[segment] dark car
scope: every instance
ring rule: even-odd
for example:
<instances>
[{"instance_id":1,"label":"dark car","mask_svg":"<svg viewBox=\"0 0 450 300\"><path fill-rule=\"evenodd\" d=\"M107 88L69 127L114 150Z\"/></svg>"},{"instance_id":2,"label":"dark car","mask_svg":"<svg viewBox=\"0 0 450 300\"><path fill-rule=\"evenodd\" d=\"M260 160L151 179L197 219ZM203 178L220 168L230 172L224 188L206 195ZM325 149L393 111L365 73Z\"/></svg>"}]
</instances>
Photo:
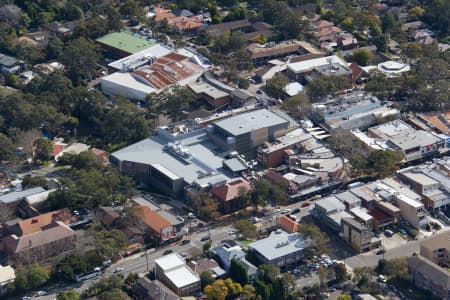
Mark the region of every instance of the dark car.
<instances>
[{"instance_id":1,"label":"dark car","mask_svg":"<svg viewBox=\"0 0 450 300\"><path fill-rule=\"evenodd\" d=\"M163 254L163 255L167 255L172 253L174 251L172 249L168 249L164 251Z\"/></svg>"},{"instance_id":2,"label":"dark car","mask_svg":"<svg viewBox=\"0 0 450 300\"><path fill-rule=\"evenodd\" d=\"M306 207L310 206L310 203L309 202L305 202L303 203L302 203L301 207Z\"/></svg>"},{"instance_id":3,"label":"dark car","mask_svg":"<svg viewBox=\"0 0 450 300\"><path fill-rule=\"evenodd\" d=\"M190 242L190 240L186 240L188 239L184 240L180 243L183 245L191 243Z\"/></svg>"},{"instance_id":4,"label":"dark car","mask_svg":"<svg viewBox=\"0 0 450 300\"><path fill-rule=\"evenodd\" d=\"M296 208L292 210L291 213L291 214L295 214L300 212L302 210L300 208Z\"/></svg>"},{"instance_id":5,"label":"dark car","mask_svg":"<svg viewBox=\"0 0 450 300\"><path fill-rule=\"evenodd\" d=\"M386 252L385 249L380 249L376 251L376 255L380 255L385 253Z\"/></svg>"},{"instance_id":6,"label":"dark car","mask_svg":"<svg viewBox=\"0 0 450 300\"><path fill-rule=\"evenodd\" d=\"M202 237L200 241L203 241L201 242L206 241L207 241L211 238L209 236L205 236L203 237Z\"/></svg>"}]
</instances>

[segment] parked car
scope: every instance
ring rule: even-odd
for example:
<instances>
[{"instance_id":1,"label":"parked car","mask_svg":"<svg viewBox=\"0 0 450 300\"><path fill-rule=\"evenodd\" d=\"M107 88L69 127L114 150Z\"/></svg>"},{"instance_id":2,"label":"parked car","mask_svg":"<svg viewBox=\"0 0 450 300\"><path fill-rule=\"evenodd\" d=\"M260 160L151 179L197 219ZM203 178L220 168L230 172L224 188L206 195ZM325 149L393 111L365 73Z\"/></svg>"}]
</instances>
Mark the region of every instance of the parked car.
<instances>
[{"instance_id":1,"label":"parked car","mask_svg":"<svg viewBox=\"0 0 450 300\"><path fill-rule=\"evenodd\" d=\"M285 214L289 213L290 211L290 209L289 208L285 208L285 210L284 208L282 212Z\"/></svg>"},{"instance_id":2,"label":"parked car","mask_svg":"<svg viewBox=\"0 0 450 300\"><path fill-rule=\"evenodd\" d=\"M237 233L237 231L235 230L232 230L228 231L229 236L230 235L233 235Z\"/></svg>"},{"instance_id":3,"label":"parked car","mask_svg":"<svg viewBox=\"0 0 450 300\"><path fill-rule=\"evenodd\" d=\"M384 275L379 275L378 277L378 281L383 282L381 283L386 283L387 281Z\"/></svg>"},{"instance_id":4,"label":"parked car","mask_svg":"<svg viewBox=\"0 0 450 300\"><path fill-rule=\"evenodd\" d=\"M291 214L295 214L300 212L302 210L300 208L296 208L292 210Z\"/></svg>"},{"instance_id":5,"label":"parked car","mask_svg":"<svg viewBox=\"0 0 450 300\"><path fill-rule=\"evenodd\" d=\"M190 243L190 240L186 239L182 241L181 244L184 245Z\"/></svg>"},{"instance_id":6,"label":"parked car","mask_svg":"<svg viewBox=\"0 0 450 300\"><path fill-rule=\"evenodd\" d=\"M173 250L171 249L166 249L163 253L162 255L167 255L173 253Z\"/></svg>"},{"instance_id":7,"label":"parked car","mask_svg":"<svg viewBox=\"0 0 450 300\"><path fill-rule=\"evenodd\" d=\"M392 237L394 233L393 231L389 230L385 230L384 232L385 236L390 237Z\"/></svg>"},{"instance_id":8,"label":"parked car","mask_svg":"<svg viewBox=\"0 0 450 300\"><path fill-rule=\"evenodd\" d=\"M301 204L301 207L306 207L310 206L310 203L309 202L305 202Z\"/></svg>"},{"instance_id":9,"label":"parked car","mask_svg":"<svg viewBox=\"0 0 450 300\"><path fill-rule=\"evenodd\" d=\"M375 255L380 255L385 253L387 251L384 249L378 249L375 253L377 254Z\"/></svg>"},{"instance_id":10,"label":"parked car","mask_svg":"<svg viewBox=\"0 0 450 300\"><path fill-rule=\"evenodd\" d=\"M199 240L203 242L203 241L207 241L211 238L208 236L204 236Z\"/></svg>"},{"instance_id":11,"label":"parked car","mask_svg":"<svg viewBox=\"0 0 450 300\"><path fill-rule=\"evenodd\" d=\"M114 273L119 273L125 270L124 269L123 267L117 267L114 271Z\"/></svg>"},{"instance_id":12,"label":"parked car","mask_svg":"<svg viewBox=\"0 0 450 300\"><path fill-rule=\"evenodd\" d=\"M36 292L35 296L36 295L38 297L47 295L47 291L44 291L43 290Z\"/></svg>"}]
</instances>

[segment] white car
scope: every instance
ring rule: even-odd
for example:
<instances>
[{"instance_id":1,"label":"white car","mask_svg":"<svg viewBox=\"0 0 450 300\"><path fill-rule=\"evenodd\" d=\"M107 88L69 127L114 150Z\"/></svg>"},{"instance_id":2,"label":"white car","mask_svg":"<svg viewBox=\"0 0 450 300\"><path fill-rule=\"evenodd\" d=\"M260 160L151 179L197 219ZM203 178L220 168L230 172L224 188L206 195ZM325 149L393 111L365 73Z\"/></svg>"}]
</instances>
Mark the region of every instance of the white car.
<instances>
[{"instance_id":1,"label":"white car","mask_svg":"<svg viewBox=\"0 0 450 300\"><path fill-rule=\"evenodd\" d=\"M289 208L285 208L284 210L283 208L283 213L289 213L291 210Z\"/></svg>"},{"instance_id":2,"label":"white car","mask_svg":"<svg viewBox=\"0 0 450 300\"><path fill-rule=\"evenodd\" d=\"M124 271L124 268L122 267L117 267L114 272L117 273Z\"/></svg>"},{"instance_id":3,"label":"white car","mask_svg":"<svg viewBox=\"0 0 450 300\"><path fill-rule=\"evenodd\" d=\"M229 236L230 235L233 235L237 233L237 231L235 230L232 230L228 231Z\"/></svg>"},{"instance_id":4,"label":"white car","mask_svg":"<svg viewBox=\"0 0 450 300\"><path fill-rule=\"evenodd\" d=\"M36 292L36 296L38 296L38 297L47 295L47 292L45 291L41 291L43 290Z\"/></svg>"}]
</instances>

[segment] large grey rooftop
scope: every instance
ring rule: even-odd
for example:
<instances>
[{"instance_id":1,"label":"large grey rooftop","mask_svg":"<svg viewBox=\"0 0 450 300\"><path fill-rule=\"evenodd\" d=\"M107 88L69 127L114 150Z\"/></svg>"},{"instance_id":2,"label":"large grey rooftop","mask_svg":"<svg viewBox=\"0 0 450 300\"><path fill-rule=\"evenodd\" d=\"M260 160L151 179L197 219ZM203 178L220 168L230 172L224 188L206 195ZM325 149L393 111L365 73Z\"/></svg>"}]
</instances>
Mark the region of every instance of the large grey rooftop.
<instances>
[{"instance_id":1,"label":"large grey rooftop","mask_svg":"<svg viewBox=\"0 0 450 300\"><path fill-rule=\"evenodd\" d=\"M191 136L179 140L181 146L189 153L190 157L186 159L166 149L169 141L158 136L150 137L113 153L111 155L121 161L133 162L163 168L168 171L169 175L174 177L183 178L186 183L191 184L195 182L202 185L210 182L225 181L230 178L223 174L223 169L222 165L223 159L218 153L219 149L209 141L204 131L199 131Z\"/></svg>"},{"instance_id":2,"label":"large grey rooftop","mask_svg":"<svg viewBox=\"0 0 450 300\"><path fill-rule=\"evenodd\" d=\"M249 244L249 248L253 249L270 261L279 258L302 250L307 247L308 243L299 233L295 233L289 234L284 231L279 230L277 231L273 231L268 237Z\"/></svg>"},{"instance_id":3,"label":"large grey rooftop","mask_svg":"<svg viewBox=\"0 0 450 300\"><path fill-rule=\"evenodd\" d=\"M341 211L345 209L345 205L338 199L334 196L329 196L324 198L323 198L316 201L315 204L316 208L318 206L323 208L324 209L328 212L337 211Z\"/></svg>"},{"instance_id":4,"label":"large grey rooftop","mask_svg":"<svg viewBox=\"0 0 450 300\"><path fill-rule=\"evenodd\" d=\"M263 128L279 125L286 124L286 128L289 121L266 109L257 110L245 113L213 122L216 126L221 128L231 134L237 136L249 132Z\"/></svg>"}]
</instances>

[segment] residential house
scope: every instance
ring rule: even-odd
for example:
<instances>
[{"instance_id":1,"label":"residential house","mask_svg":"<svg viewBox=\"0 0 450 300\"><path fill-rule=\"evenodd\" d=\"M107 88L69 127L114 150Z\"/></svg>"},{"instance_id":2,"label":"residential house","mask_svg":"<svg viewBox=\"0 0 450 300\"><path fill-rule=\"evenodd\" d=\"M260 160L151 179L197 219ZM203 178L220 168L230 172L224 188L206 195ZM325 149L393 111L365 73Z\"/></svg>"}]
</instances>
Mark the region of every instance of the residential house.
<instances>
[{"instance_id":1,"label":"residential house","mask_svg":"<svg viewBox=\"0 0 450 300\"><path fill-rule=\"evenodd\" d=\"M0 53L0 73L18 73L22 71L24 69L25 65L24 61L15 58L7 55L3 54Z\"/></svg>"},{"instance_id":2,"label":"residential house","mask_svg":"<svg viewBox=\"0 0 450 300\"><path fill-rule=\"evenodd\" d=\"M49 23L42 25L41 26L42 31L47 39L51 37L57 37L62 40L71 35L74 31L76 27L80 25L81 21L76 20L78 21L63 22L65 23L55 22Z\"/></svg>"},{"instance_id":3,"label":"residential house","mask_svg":"<svg viewBox=\"0 0 450 300\"><path fill-rule=\"evenodd\" d=\"M213 196L213 197L219 201L219 209L224 213L229 213L243 208L247 206L246 194L250 191L251 187L248 181L242 178L237 179L224 184L213 187L210 192Z\"/></svg>"},{"instance_id":4,"label":"residential house","mask_svg":"<svg viewBox=\"0 0 450 300\"><path fill-rule=\"evenodd\" d=\"M188 266L200 277L202 273L207 272L211 274L214 279L218 279L223 277L226 273L226 271L220 267L218 263L214 260L213 259L203 258L205 259L197 260L192 260L187 263Z\"/></svg>"},{"instance_id":5,"label":"residential house","mask_svg":"<svg viewBox=\"0 0 450 300\"><path fill-rule=\"evenodd\" d=\"M24 234L21 236L14 234L10 235L3 239L3 243L4 251L7 253L9 260L25 265L28 265L33 263L46 261L50 258L68 253L76 248L76 243L77 237L75 232L67 225L60 221L52 221L51 223L41 227L37 230L34 230L36 223L32 223L30 227L25 229L30 229L32 233Z\"/></svg>"},{"instance_id":6,"label":"residential house","mask_svg":"<svg viewBox=\"0 0 450 300\"><path fill-rule=\"evenodd\" d=\"M272 231L269 236L249 244L249 251L255 255L261 263L268 264L272 264L280 268L296 263L305 258L305 250L309 245L309 241L297 232L289 234L281 229L277 229L276 231Z\"/></svg>"},{"instance_id":7,"label":"residential house","mask_svg":"<svg viewBox=\"0 0 450 300\"><path fill-rule=\"evenodd\" d=\"M172 223L157 213L146 206L134 206L130 211L130 216L133 221L131 221L135 227L144 232L152 240L158 245L168 243L176 239L177 235Z\"/></svg>"},{"instance_id":8,"label":"residential house","mask_svg":"<svg viewBox=\"0 0 450 300\"><path fill-rule=\"evenodd\" d=\"M136 283L131 286L131 292L136 300L178 300L181 298L178 296L158 280L154 280L152 281L145 277L137 279Z\"/></svg>"},{"instance_id":9,"label":"residential house","mask_svg":"<svg viewBox=\"0 0 450 300\"><path fill-rule=\"evenodd\" d=\"M155 277L171 289L176 294L181 297L184 296L195 295L199 292L201 287L200 282L200 277L187 266L185 260L179 255L174 253L172 254L166 255L159 258L154 261L155 267L154 271Z\"/></svg>"},{"instance_id":10,"label":"residential house","mask_svg":"<svg viewBox=\"0 0 450 300\"><path fill-rule=\"evenodd\" d=\"M245 253L239 245L232 246L226 243L223 243L215 247L211 248L211 253L217 258L221 265L226 271L230 270L232 260L235 260L241 264L246 270L250 278L254 278L257 273L257 268L251 263L247 261L245 257Z\"/></svg>"}]
</instances>

